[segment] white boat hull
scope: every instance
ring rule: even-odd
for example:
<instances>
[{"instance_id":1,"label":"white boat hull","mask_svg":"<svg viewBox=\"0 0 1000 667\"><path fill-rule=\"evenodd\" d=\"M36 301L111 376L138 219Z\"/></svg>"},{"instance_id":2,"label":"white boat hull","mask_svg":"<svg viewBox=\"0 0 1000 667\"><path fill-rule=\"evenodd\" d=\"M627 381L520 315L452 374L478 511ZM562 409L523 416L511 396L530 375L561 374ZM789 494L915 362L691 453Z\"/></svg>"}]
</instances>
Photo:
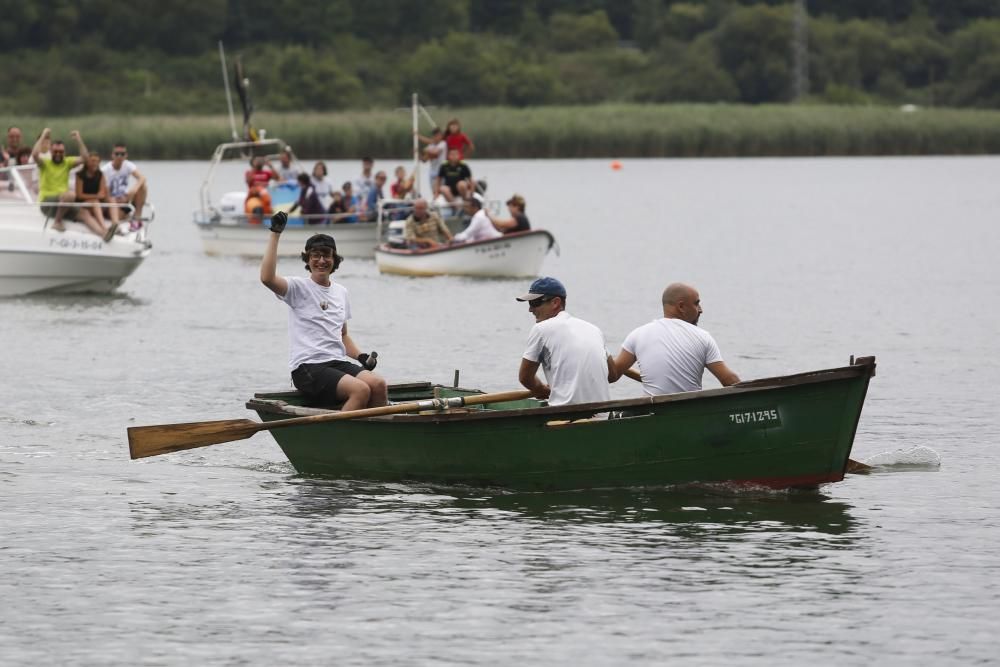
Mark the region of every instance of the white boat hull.
<instances>
[{"instance_id":1,"label":"white boat hull","mask_svg":"<svg viewBox=\"0 0 1000 667\"><path fill-rule=\"evenodd\" d=\"M150 252L150 244L139 238L139 233L133 232L125 236L117 236L107 243L80 223L66 222L66 231L58 232L46 226L44 218L36 206L4 206L0 211L0 298L39 293L75 293L79 292L108 293L117 288L141 263Z\"/></svg>"},{"instance_id":2,"label":"white boat hull","mask_svg":"<svg viewBox=\"0 0 1000 667\"><path fill-rule=\"evenodd\" d=\"M495 240L475 242L426 250L405 250L381 246L375 251L376 264L381 273L416 276L455 275L486 277L532 277L538 275L545 256L554 243L554 239L547 231L534 230L506 235Z\"/></svg>"},{"instance_id":3,"label":"white boat hull","mask_svg":"<svg viewBox=\"0 0 1000 667\"><path fill-rule=\"evenodd\" d=\"M281 235L278 251L280 257L297 257L301 253L308 238L317 233L325 233L333 236L337 244L338 255L351 258L373 258L376 242L376 222L359 222L317 225L288 226ZM270 232L266 225L223 221L205 223L197 222L205 253L212 255L229 255L249 257L261 257L266 246L267 236Z\"/></svg>"}]
</instances>

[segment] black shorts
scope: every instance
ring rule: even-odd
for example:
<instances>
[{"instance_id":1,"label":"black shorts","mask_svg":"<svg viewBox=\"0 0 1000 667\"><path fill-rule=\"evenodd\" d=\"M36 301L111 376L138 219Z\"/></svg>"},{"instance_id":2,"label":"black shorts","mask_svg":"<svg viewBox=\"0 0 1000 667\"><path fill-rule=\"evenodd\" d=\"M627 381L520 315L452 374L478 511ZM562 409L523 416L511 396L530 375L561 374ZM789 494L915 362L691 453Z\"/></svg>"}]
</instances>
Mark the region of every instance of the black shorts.
<instances>
[{"instance_id":1,"label":"black shorts","mask_svg":"<svg viewBox=\"0 0 1000 667\"><path fill-rule=\"evenodd\" d=\"M360 365L349 361L331 361L322 363L308 364L302 364L291 372L292 384L306 397L308 404L328 406L337 405L343 402L336 395L336 388L341 378L347 375L354 377L364 370Z\"/></svg>"}]
</instances>

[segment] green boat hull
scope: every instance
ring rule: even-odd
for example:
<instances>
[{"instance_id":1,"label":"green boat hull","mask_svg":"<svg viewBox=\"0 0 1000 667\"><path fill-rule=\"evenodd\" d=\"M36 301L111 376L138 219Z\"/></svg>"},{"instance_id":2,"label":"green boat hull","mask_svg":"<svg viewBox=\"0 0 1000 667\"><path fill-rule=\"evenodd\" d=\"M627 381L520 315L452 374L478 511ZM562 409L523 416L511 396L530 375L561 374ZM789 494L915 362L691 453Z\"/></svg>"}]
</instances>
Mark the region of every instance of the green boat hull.
<instances>
[{"instance_id":1,"label":"green boat hull","mask_svg":"<svg viewBox=\"0 0 1000 667\"><path fill-rule=\"evenodd\" d=\"M809 488L843 479L869 382L875 368L874 357L866 357L846 367L754 381L727 388L567 407L545 407L534 401L487 405L480 409L368 418L273 429L272 434L296 470L304 474L391 482L408 481L445 485L473 485L529 491L725 483L783 488ZM297 393L260 393L246 405L267 421L303 415ZM426 384L394 386L391 397L394 401L473 393ZM611 418L592 415L611 411Z\"/></svg>"}]
</instances>

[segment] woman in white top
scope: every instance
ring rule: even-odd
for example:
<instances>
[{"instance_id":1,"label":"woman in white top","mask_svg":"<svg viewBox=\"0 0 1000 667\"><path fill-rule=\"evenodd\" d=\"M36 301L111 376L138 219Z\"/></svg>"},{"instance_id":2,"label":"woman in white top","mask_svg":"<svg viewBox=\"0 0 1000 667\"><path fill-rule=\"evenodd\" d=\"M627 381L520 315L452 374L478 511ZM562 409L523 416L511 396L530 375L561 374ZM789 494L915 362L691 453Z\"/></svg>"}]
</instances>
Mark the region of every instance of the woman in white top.
<instances>
[{"instance_id":1,"label":"woman in white top","mask_svg":"<svg viewBox=\"0 0 1000 667\"><path fill-rule=\"evenodd\" d=\"M330 181L326 180L328 173L327 167L323 161L318 161L314 166L311 177L311 182L325 209L328 208L331 203L334 188Z\"/></svg>"}]
</instances>

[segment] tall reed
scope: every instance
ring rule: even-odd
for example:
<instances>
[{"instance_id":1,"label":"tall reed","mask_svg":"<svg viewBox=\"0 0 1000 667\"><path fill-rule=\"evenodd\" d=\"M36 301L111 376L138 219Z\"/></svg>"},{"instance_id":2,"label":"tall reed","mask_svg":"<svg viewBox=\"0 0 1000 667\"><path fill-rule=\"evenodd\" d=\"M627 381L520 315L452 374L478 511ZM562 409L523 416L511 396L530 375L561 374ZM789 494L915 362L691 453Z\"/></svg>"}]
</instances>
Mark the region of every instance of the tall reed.
<instances>
[{"instance_id":1,"label":"tall reed","mask_svg":"<svg viewBox=\"0 0 1000 667\"><path fill-rule=\"evenodd\" d=\"M614 105L568 107L431 109L438 124L457 116L476 145L475 158L542 158L897 155L1000 153L1000 111L925 109L907 112L891 107L855 107L808 105ZM367 154L379 158L398 158L411 153L410 115L408 111L378 110L331 113L261 113L255 118L256 126L288 142L301 158L355 159ZM207 159L217 144L230 139L229 121L225 116L100 116L55 119L21 118L10 121L23 127L26 137L36 135L44 125L52 125L55 135L68 139L70 129L80 129L88 145L107 151L113 141L126 140L132 156L142 159ZM422 121L422 133L431 129Z\"/></svg>"}]
</instances>

